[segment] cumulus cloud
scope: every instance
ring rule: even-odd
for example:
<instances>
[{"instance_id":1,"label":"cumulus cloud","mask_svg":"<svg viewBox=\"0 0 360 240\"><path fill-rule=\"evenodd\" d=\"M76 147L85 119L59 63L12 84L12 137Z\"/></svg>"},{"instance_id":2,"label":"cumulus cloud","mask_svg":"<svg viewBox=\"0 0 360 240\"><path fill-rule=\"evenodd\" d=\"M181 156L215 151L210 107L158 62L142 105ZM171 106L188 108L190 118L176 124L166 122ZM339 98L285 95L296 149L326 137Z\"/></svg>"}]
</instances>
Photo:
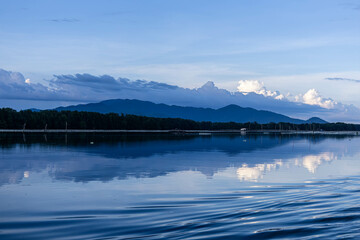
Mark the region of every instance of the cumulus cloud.
<instances>
[{"instance_id":1,"label":"cumulus cloud","mask_svg":"<svg viewBox=\"0 0 360 240\"><path fill-rule=\"evenodd\" d=\"M336 106L337 102L329 98L324 98L314 89L310 89L302 96L303 102L310 105L317 105L327 109L332 109Z\"/></svg>"},{"instance_id":2,"label":"cumulus cloud","mask_svg":"<svg viewBox=\"0 0 360 240\"><path fill-rule=\"evenodd\" d=\"M276 99L281 100L285 98L285 96L277 91L271 91L266 89L263 82L260 82L256 80L241 80L237 83L239 84L237 88L239 92L244 93L242 94L254 93L268 97L272 97Z\"/></svg>"},{"instance_id":3,"label":"cumulus cloud","mask_svg":"<svg viewBox=\"0 0 360 240\"><path fill-rule=\"evenodd\" d=\"M238 91L246 95L250 93L255 93L259 95L264 95L262 96L273 98L277 100L289 100L282 94L278 91L272 91L267 89L264 85L264 83L256 80L242 80L238 82L238 88L237 86ZM333 109L338 103L329 98L325 98L320 95L316 89L309 89L305 94L301 95L295 96L294 101L299 102L310 105L319 106L323 108L329 109Z\"/></svg>"},{"instance_id":4,"label":"cumulus cloud","mask_svg":"<svg viewBox=\"0 0 360 240\"><path fill-rule=\"evenodd\" d=\"M246 94L252 92L256 92L256 93L264 89L264 84L259 82L260 81L248 80L242 80L238 82L239 84L238 88L237 86L238 91L243 93Z\"/></svg>"}]
</instances>

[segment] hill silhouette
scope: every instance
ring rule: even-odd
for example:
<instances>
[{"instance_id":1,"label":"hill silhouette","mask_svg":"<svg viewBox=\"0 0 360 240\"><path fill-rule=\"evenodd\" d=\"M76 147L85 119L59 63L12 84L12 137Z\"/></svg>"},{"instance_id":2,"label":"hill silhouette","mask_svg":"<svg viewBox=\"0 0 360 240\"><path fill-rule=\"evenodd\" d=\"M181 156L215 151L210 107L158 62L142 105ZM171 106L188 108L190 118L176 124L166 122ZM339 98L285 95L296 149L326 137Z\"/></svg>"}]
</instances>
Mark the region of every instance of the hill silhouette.
<instances>
[{"instance_id":1,"label":"hill silhouette","mask_svg":"<svg viewBox=\"0 0 360 240\"><path fill-rule=\"evenodd\" d=\"M208 108L186 107L162 104L157 104L147 101L124 99L114 99L112 100L107 100L97 103L83 104L56 108L55 110L61 111L65 110L74 111L80 111L104 113L132 114L142 116L162 118L177 118L188 119L196 121L227 122L237 122L241 123L250 122L267 123L272 122L276 123L281 122L285 122L298 124L305 123L326 123L326 121L315 117L308 120L304 120L293 118L280 114L274 112L241 107L233 104L217 109Z\"/></svg>"}]
</instances>

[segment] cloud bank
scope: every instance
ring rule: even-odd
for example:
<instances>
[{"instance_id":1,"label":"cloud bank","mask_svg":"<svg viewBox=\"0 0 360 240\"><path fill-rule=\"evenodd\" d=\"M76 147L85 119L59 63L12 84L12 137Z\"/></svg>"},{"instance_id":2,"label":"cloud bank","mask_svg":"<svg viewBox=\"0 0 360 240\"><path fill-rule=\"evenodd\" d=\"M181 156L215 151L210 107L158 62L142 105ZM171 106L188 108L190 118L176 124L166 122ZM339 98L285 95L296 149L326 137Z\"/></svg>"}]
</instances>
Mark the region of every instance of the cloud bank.
<instances>
[{"instance_id":1,"label":"cloud bank","mask_svg":"<svg viewBox=\"0 0 360 240\"><path fill-rule=\"evenodd\" d=\"M59 95L61 95L61 91L55 91L41 84L37 83L31 83L31 79L25 79L21 73L7 71L0 69L0 99L14 99L37 100L59 100L64 97Z\"/></svg>"},{"instance_id":2,"label":"cloud bank","mask_svg":"<svg viewBox=\"0 0 360 240\"><path fill-rule=\"evenodd\" d=\"M344 121L357 122L360 115L360 110L352 105L345 105L337 102L329 98L322 97L315 89L311 89L302 95L293 97L288 94L286 96L277 91L268 90L263 83L258 81L242 80L238 82L238 92L231 92L224 89L220 89L212 82L208 82L201 87L190 89L158 82L141 80L137 80L133 81L126 78L120 78L116 79L108 75L96 76L88 74L62 75L54 75L53 79L49 80L47 85L36 83L30 79L24 77L21 73L6 71L0 69L0 99L7 100L1 102L6 102L11 108L11 105L8 100L27 100L47 102L48 101L58 102L58 106L63 105L68 105L76 103L83 103L96 102L109 99L135 99L173 105L186 106L218 108L231 104L236 104L243 107L251 107L257 109L272 111L294 117L306 119L315 116L321 117L329 121ZM25 108L30 108L34 106L28 106ZM3 105L0 107L7 107Z\"/></svg>"}]
</instances>

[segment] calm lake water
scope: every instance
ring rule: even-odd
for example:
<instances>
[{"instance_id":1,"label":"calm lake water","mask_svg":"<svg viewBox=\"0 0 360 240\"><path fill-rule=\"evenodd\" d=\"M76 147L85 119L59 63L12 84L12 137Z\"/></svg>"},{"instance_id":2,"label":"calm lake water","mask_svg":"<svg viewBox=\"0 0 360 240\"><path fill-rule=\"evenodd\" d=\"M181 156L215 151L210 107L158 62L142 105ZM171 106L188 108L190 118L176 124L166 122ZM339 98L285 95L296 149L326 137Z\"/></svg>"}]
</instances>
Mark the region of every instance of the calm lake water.
<instances>
[{"instance_id":1,"label":"calm lake water","mask_svg":"<svg viewBox=\"0 0 360 240\"><path fill-rule=\"evenodd\" d=\"M360 239L360 137L351 136L267 135L213 135L209 136L141 135L3 135L0 139L0 239L215 239L291 239Z\"/></svg>"}]
</instances>

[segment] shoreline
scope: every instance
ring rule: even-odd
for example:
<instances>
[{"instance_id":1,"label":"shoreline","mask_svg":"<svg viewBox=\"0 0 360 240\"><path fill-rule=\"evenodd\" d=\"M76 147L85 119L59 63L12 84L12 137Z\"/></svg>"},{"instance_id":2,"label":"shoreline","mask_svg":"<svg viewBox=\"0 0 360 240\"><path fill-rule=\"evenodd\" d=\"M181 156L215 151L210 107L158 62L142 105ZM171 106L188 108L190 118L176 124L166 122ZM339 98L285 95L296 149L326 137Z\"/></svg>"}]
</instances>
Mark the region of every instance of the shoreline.
<instances>
[{"instance_id":1,"label":"shoreline","mask_svg":"<svg viewBox=\"0 0 360 240\"><path fill-rule=\"evenodd\" d=\"M172 130L105 130L75 129L40 129L27 129L23 130L17 129L0 129L0 133L160 133L183 134L202 134L225 133L248 134L302 134L325 135L359 135L360 131L307 131L285 130L249 130L245 131L237 130L191 130L176 130L178 129Z\"/></svg>"}]
</instances>

